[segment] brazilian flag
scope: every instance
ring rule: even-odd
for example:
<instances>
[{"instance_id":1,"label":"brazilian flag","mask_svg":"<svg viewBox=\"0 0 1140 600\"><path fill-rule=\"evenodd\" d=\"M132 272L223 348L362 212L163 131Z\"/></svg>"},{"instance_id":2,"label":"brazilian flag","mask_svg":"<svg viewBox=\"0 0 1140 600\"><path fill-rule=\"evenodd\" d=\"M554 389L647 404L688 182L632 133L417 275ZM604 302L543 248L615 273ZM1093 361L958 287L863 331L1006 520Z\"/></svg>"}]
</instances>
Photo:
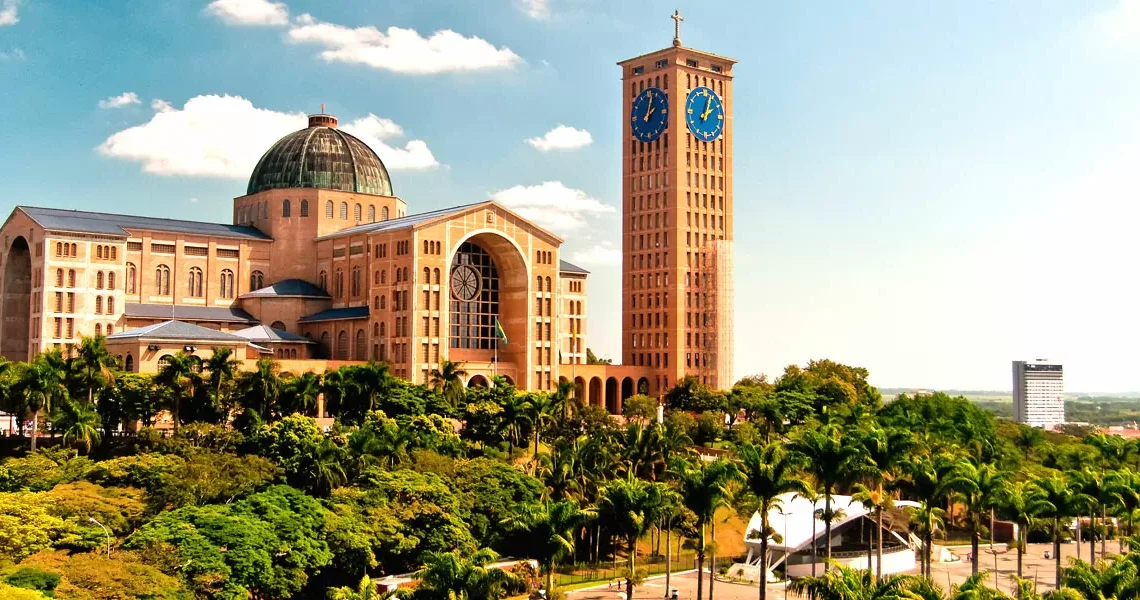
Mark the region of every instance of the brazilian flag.
<instances>
[{"instance_id":1,"label":"brazilian flag","mask_svg":"<svg viewBox=\"0 0 1140 600\"><path fill-rule=\"evenodd\" d=\"M508 339L506 334L497 317L496 316L495 323L495 334L501 341L504 346L508 345Z\"/></svg>"}]
</instances>

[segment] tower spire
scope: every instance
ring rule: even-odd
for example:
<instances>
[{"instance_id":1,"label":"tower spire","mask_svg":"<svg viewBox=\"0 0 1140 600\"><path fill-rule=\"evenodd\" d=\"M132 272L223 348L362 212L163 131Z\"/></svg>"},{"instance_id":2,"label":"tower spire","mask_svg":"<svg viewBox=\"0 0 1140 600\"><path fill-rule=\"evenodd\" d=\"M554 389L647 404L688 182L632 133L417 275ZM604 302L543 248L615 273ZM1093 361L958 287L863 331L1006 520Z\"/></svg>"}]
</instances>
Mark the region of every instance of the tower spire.
<instances>
[{"instance_id":1,"label":"tower spire","mask_svg":"<svg viewBox=\"0 0 1140 600\"><path fill-rule=\"evenodd\" d=\"M680 30L680 25L683 20L684 22L684 17L680 14L679 10L675 10L675 11L671 17L675 22L675 33L673 41L673 47L681 47Z\"/></svg>"}]
</instances>

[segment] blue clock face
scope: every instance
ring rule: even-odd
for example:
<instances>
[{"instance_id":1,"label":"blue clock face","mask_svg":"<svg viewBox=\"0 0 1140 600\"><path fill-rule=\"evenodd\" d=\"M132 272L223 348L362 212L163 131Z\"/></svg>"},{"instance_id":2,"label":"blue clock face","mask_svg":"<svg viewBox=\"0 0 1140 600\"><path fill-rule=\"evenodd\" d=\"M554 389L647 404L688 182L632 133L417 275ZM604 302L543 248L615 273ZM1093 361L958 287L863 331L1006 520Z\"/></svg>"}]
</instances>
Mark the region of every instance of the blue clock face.
<instances>
[{"instance_id":1,"label":"blue clock face","mask_svg":"<svg viewBox=\"0 0 1140 600\"><path fill-rule=\"evenodd\" d=\"M708 142L716 140L723 132L725 117L723 105L720 99L712 89L702 86L692 90L686 98L686 121L689 129L695 137L702 141Z\"/></svg>"},{"instance_id":2,"label":"blue clock face","mask_svg":"<svg viewBox=\"0 0 1140 600\"><path fill-rule=\"evenodd\" d=\"M667 95L660 89L651 87L644 90L633 101L630 115L632 132L635 138L643 142L651 142L657 139L666 128L668 121L668 102Z\"/></svg>"}]
</instances>

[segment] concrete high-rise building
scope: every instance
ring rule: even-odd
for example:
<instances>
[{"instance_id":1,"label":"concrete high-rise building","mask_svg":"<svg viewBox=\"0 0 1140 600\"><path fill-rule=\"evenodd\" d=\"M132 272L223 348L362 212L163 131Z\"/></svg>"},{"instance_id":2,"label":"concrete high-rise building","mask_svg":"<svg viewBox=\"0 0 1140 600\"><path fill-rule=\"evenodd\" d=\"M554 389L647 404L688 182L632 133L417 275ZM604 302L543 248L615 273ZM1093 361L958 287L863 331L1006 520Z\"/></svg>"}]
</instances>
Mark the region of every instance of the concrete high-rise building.
<instances>
[{"instance_id":1,"label":"concrete high-rise building","mask_svg":"<svg viewBox=\"0 0 1140 600\"><path fill-rule=\"evenodd\" d=\"M733 385L732 320L733 226L732 106L733 59L682 46L680 38L680 15L674 12L675 36L671 47L619 62L623 75L623 111L627 116L623 138L623 293L622 298L623 364L654 368L656 389L667 389L689 374L710 387L724 389Z\"/></svg>"},{"instance_id":2,"label":"concrete high-rise building","mask_svg":"<svg viewBox=\"0 0 1140 600\"><path fill-rule=\"evenodd\" d=\"M1032 361L1013 361L1013 394L1014 416L1017 422L1037 427L1045 427L1065 423L1065 415L1063 375L1063 365L1039 359Z\"/></svg>"}]
</instances>

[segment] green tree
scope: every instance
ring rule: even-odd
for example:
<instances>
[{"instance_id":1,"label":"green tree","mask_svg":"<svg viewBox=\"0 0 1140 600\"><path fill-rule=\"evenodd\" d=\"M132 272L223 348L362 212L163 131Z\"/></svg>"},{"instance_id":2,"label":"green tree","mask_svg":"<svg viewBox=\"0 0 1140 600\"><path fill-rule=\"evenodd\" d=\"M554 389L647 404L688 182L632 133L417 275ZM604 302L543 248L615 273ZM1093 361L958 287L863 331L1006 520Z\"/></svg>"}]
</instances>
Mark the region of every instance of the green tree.
<instances>
[{"instance_id":1,"label":"green tree","mask_svg":"<svg viewBox=\"0 0 1140 600\"><path fill-rule=\"evenodd\" d=\"M1055 587L1060 589L1062 582L1062 572L1060 554L1060 545L1063 538L1067 533L1067 522L1074 514L1070 508L1072 499L1072 491L1068 482L1062 475L1056 474L1050 477L1040 480L1038 484L1043 493L1042 511L1041 516L1050 522L1049 531L1053 544L1053 556L1055 561L1056 579Z\"/></svg>"},{"instance_id":2,"label":"green tree","mask_svg":"<svg viewBox=\"0 0 1140 600\"><path fill-rule=\"evenodd\" d=\"M74 444L83 448L85 454L90 454L93 445L99 444L102 438L101 425L101 417L94 405L79 403L69 399L56 404L52 417L52 423L54 428L62 433L63 444Z\"/></svg>"},{"instance_id":3,"label":"green tree","mask_svg":"<svg viewBox=\"0 0 1140 600\"><path fill-rule=\"evenodd\" d=\"M708 463L701 461L694 465L682 465L675 472L676 483L683 505L695 514L698 533L697 542L697 565L698 571L697 600L701 600L703 591L704 562L706 557L706 548L705 529L712 521L717 510L729 503L731 496L731 486L739 477L739 471L735 464L723 459Z\"/></svg>"},{"instance_id":4,"label":"green tree","mask_svg":"<svg viewBox=\"0 0 1140 600\"><path fill-rule=\"evenodd\" d=\"M877 582L882 572L883 530L883 513L894 506L890 492L896 482L897 470L913 448L914 444L913 439L909 432L900 429L872 426L860 430L859 441L869 461L866 478L872 485L858 490L856 500L861 502L873 512L877 525L875 576Z\"/></svg>"},{"instance_id":5,"label":"green tree","mask_svg":"<svg viewBox=\"0 0 1140 600\"><path fill-rule=\"evenodd\" d=\"M656 398L641 394L636 394L624 400L622 404L622 412L626 419L647 422L656 418L658 402Z\"/></svg>"},{"instance_id":6,"label":"green tree","mask_svg":"<svg viewBox=\"0 0 1140 600\"><path fill-rule=\"evenodd\" d=\"M546 579L546 590L554 590L554 568L558 561L573 553L575 548L575 532L587 521L594 518L597 514L592 510L583 510L574 500L548 501L527 505L507 520L507 526L527 532L529 540L529 555L536 559Z\"/></svg>"},{"instance_id":7,"label":"green tree","mask_svg":"<svg viewBox=\"0 0 1140 600\"><path fill-rule=\"evenodd\" d=\"M591 349L587 347L586 358L586 364L591 365L609 365L613 364L612 359L602 359L597 357Z\"/></svg>"},{"instance_id":8,"label":"green tree","mask_svg":"<svg viewBox=\"0 0 1140 600\"><path fill-rule=\"evenodd\" d=\"M549 394L538 392L528 394L527 410L529 423L534 428L534 459L538 460L540 440L543 431L554 421L558 407L558 401Z\"/></svg>"},{"instance_id":9,"label":"green tree","mask_svg":"<svg viewBox=\"0 0 1140 600\"><path fill-rule=\"evenodd\" d=\"M194 355L179 351L178 353L164 357L164 363L154 381L167 393L174 428L176 432L181 424L181 407L184 400L193 398L201 380L198 370L200 365L200 359Z\"/></svg>"},{"instance_id":10,"label":"green tree","mask_svg":"<svg viewBox=\"0 0 1140 600\"><path fill-rule=\"evenodd\" d=\"M234 348L224 347L213 347L211 356L204 362L203 367L208 374L205 384L209 389L214 404L225 416L224 421L228 421L229 413L232 404L237 372L241 364L234 355Z\"/></svg>"},{"instance_id":11,"label":"green tree","mask_svg":"<svg viewBox=\"0 0 1140 600\"><path fill-rule=\"evenodd\" d=\"M759 600L766 600L768 545L769 540L775 533L769 522L769 513L781 506L780 496L790 493L802 493L806 491L804 484L797 476L797 471L802 465L799 456L788 452L782 443L775 442L760 446L748 444L739 446L734 450L740 462L740 468L748 505L761 515L760 550L758 562L764 571L759 586Z\"/></svg>"},{"instance_id":12,"label":"green tree","mask_svg":"<svg viewBox=\"0 0 1140 600\"><path fill-rule=\"evenodd\" d=\"M75 349L75 358L72 362L73 376L87 390L87 404L93 404L97 393L107 388L114 383L115 371L118 367L117 360L108 351L105 345L105 339L101 336L88 337L84 335Z\"/></svg>"},{"instance_id":13,"label":"green tree","mask_svg":"<svg viewBox=\"0 0 1140 600\"><path fill-rule=\"evenodd\" d=\"M938 505L945 500L948 491L947 482L955 463L946 455L941 454L931 457L921 455L906 465L904 486L912 497L919 503L920 507L912 512L911 519L923 541L922 556L922 572L927 578L931 578L931 553L933 537L942 527L945 513Z\"/></svg>"},{"instance_id":14,"label":"green tree","mask_svg":"<svg viewBox=\"0 0 1140 600\"><path fill-rule=\"evenodd\" d=\"M827 571L820 577L806 577L790 581L789 587L796 593L804 595L808 600L910 600L916 597L910 591L920 585L914 576L898 575L888 576L876 581L870 570L857 570L837 565L834 569Z\"/></svg>"},{"instance_id":15,"label":"green tree","mask_svg":"<svg viewBox=\"0 0 1140 600\"><path fill-rule=\"evenodd\" d=\"M664 490L662 484L654 484L631 476L626 479L613 480L603 488L598 509L599 514L609 526L626 544L628 566L625 577L627 598L632 599L636 580L640 579L636 566L637 540L646 532L653 522L656 512L661 506Z\"/></svg>"},{"instance_id":16,"label":"green tree","mask_svg":"<svg viewBox=\"0 0 1140 600\"><path fill-rule=\"evenodd\" d=\"M966 507L971 530L971 564L972 574L977 574L979 565L979 548L982 532L986 530L985 523L991 515L991 511L997 507L1006 476L990 464L976 464L974 460L964 458L957 462L946 484L949 489L958 493Z\"/></svg>"},{"instance_id":17,"label":"green tree","mask_svg":"<svg viewBox=\"0 0 1140 600\"><path fill-rule=\"evenodd\" d=\"M507 589L521 583L514 574L504 569L488 566L498 558L494 550L482 549L467 557L457 552L432 553L428 555L424 565L415 575L419 583L416 588L415 597L427 600L499 600L504 596Z\"/></svg>"},{"instance_id":18,"label":"green tree","mask_svg":"<svg viewBox=\"0 0 1140 600\"><path fill-rule=\"evenodd\" d=\"M30 555L43 550L48 550L58 545L70 545L79 541L74 523L51 513L48 509L50 503L45 493L16 492L14 493L0 493L0 556L19 561Z\"/></svg>"},{"instance_id":19,"label":"green tree","mask_svg":"<svg viewBox=\"0 0 1140 600\"><path fill-rule=\"evenodd\" d=\"M437 368L433 368L429 375L429 385L446 399L450 406L458 407L463 399L466 391L465 384L467 373L463 368L463 363L443 360Z\"/></svg>"},{"instance_id":20,"label":"green tree","mask_svg":"<svg viewBox=\"0 0 1140 600\"><path fill-rule=\"evenodd\" d=\"M55 403L65 401L69 396L65 381L66 371L60 351L52 349L39 355L30 362L24 364L18 375L18 392L24 400L24 405L32 415L32 433L30 449L33 453L36 449L39 425L39 417L42 412L50 413Z\"/></svg>"},{"instance_id":21,"label":"green tree","mask_svg":"<svg viewBox=\"0 0 1140 600\"><path fill-rule=\"evenodd\" d=\"M872 472L873 466L862 447L844 434L843 430L834 425L825 425L818 429L811 429L803 431L800 437L792 443L792 449L803 456L809 472L815 477L824 496L825 552L825 571L830 568L831 558L831 538L833 513L831 505L831 498L838 485Z\"/></svg>"},{"instance_id":22,"label":"green tree","mask_svg":"<svg viewBox=\"0 0 1140 600\"><path fill-rule=\"evenodd\" d=\"M281 414L285 416L296 413L300 413L308 416L323 417L323 415L316 414L322 382L320 374L308 371L299 375L285 379L281 398Z\"/></svg>"},{"instance_id":23,"label":"green tree","mask_svg":"<svg viewBox=\"0 0 1140 600\"><path fill-rule=\"evenodd\" d=\"M998 494L999 500L998 504L1002 513L1016 523L1018 527L1018 534L1015 542L1017 549L1017 577L1022 577L1024 555L1028 531L1036 525L1037 518L1045 513L1050 508L1046 501L1042 490L1032 481L1012 481L1006 480Z\"/></svg>"},{"instance_id":24,"label":"green tree","mask_svg":"<svg viewBox=\"0 0 1140 600\"><path fill-rule=\"evenodd\" d=\"M280 374L280 363L270 358L260 358L257 362L253 371L244 374L241 379L241 397L243 405L249 410L256 410L262 421L270 421L274 413L279 407L279 402L283 388L283 384Z\"/></svg>"}]
</instances>

